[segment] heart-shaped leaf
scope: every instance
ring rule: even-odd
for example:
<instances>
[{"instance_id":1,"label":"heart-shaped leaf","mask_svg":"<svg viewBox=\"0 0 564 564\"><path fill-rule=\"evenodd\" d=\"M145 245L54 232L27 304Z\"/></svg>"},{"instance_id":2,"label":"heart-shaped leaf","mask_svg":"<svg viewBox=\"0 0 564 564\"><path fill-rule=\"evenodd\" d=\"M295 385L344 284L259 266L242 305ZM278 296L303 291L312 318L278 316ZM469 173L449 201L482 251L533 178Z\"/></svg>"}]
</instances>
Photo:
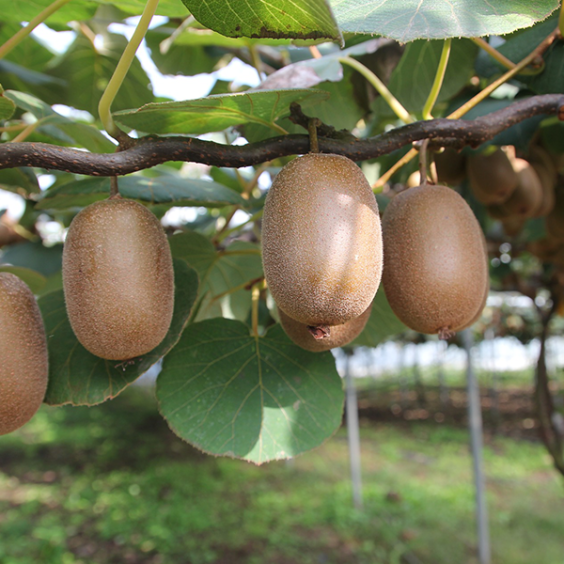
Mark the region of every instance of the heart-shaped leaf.
<instances>
[{"instance_id":1,"label":"heart-shaped leaf","mask_svg":"<svg viewBox=\"0 0 564 564\"><path fill-rule=\"evenodd\" d=\"M175 300L173 317L169 331L160 345L145 355L125 362L105 360L91 354L76 339L66 313L63 291L59 290L39 298L39 305L44 319L49 351L49 382L45 402L51 405L94 405L115 397L154 364L176 344L188 320L197 295L198 281L197 273L183 261L176 259L174 263L175 275Z\"/></svg>"},{"instance_id":2,"label":"heart-shaped leaf","mask_svg":"<svg viewBox=\"0 0 564 564\"><path fill-rule=\"evenodd\" d=\"M303 0L296 2L289 0L278 0L274 3L263 0L209 0L205 2L198 0L183 0L183 2L197 20L203 25L228 37L312 39L318 40L323 38L342 42L342 37L327 0Z\"/></svg>"},{"instance_id":3,"label":"heart-shaped leaf","mask_svg":"<svg viewBox=\"0 0 564 564\"><path fill-rule=\"evenodd\" d=\"M164 360L162 370L157 380L157 396L161 412L175 433L195 446L209 453L240 458L259 464L272 460L291 457L318 446L335 432L341 422L344 394L333 356L329 352L311 353L293 344L277 324L263 337L254 337L242 322L224 319L212 319L189 325L178 344Z\"/></svg>"},{"instance_id":4,"label":"heart-shaped leaf","mask_svg":"<svg viewBox=\"0 0 564 564\"><path fill-rule=\"evenodd\" d=\"M429 0L366 0L362 2L355 0L329 0L342 32L377 34L396 39L401 42L407 42L417 39L443 39L449 37L470 37L508 34L518 29L531 26L535 23L543 20L559 6L558 0L472 0L451 0L447 1Z\"/></svg>"}]
</instances>

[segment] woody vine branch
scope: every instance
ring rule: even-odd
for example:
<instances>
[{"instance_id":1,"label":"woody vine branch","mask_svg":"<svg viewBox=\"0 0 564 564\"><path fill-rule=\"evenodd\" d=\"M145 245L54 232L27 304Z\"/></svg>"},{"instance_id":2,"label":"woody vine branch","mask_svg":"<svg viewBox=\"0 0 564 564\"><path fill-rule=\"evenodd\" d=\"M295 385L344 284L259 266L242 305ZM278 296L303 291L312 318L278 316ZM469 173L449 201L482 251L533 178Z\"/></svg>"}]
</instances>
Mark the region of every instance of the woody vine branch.
<instances>
[{"instance_id":1,"label":"woody vine branch","mask_svg":"<svg viewBox=\"0 0 564 564\"><path fill-rule=\"evenodd\" d=\"M149 136L138 139L128 139L128 147L119 147L116 153L105 154L90 153L44 143L20 142L0 144L0 169L18 167L37 167L93 176L112 176L123 175L149 168L168 161L188 161L223 167L241 167L263 163L280 157L307 153L310 149L310 137L298 134L276 137L242 146L225 145L188 137L167 137ZM502 131L527 119L538 115L555 116L564 121L564 94L545 94L518 101L500 110L473 120L438 119L415 122L368 139L359 139L345 132L338 132L327 126L321 125L318 129L319 152L339 154L356 161L372 159L392 152L414 142L429 139L429 147L450 147L461 149L467 146L476 147L493 138ZM293 107L291 119L307 128L310 118L304 115L298 107Z\"/></svg>"}]
</instances>

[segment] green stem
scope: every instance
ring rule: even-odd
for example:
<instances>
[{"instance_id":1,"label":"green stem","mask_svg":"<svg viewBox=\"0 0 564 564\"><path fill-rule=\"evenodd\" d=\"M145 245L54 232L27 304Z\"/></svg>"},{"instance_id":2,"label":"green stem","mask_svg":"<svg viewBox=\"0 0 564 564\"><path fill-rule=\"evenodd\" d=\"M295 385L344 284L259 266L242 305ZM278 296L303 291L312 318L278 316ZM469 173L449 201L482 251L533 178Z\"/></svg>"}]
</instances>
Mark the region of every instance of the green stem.
<instances>
[{"instance_id":1,"label":"green stem","mask_svg":"<svg viewBox=\"0 0 564 564\"><path fill-rule=\"evenodd\" d=\"M443 83L450 54L452 38L447 38L444 42L442 51L432 88L423 109L423 119L428 120L433 118L431 113L437 99Z\"/></svg>"},{"instance_id":2,"label":"green stem","mask_svg":"<svg viewBox=\"0 0 564 564\"><path fill-rule=\"evenodd\" d=\"M263 210L261 209L250 217L250 218L243 223L231 228L221 231L215 238L218 243L222 241L232 233L241 230L241 228L248 224L256 221L256 220L261 218L263 214Z\"/></svg>"},{"instance_id":3,"label":"green stem","mask_svg":"<svg viewBox=\"0 0 564 564\"><path fill-rule=\"evenodd\" d=\"M479 37L476 37L471 40L481 48L502 65L508 69L512 69L517 65L510 60L497 50L493 47L485 40Z\"/></svg>"},{"instance_id":4,"label":"green stem","mask_svg":"<svg viewBox=\"0 0 564 564\"><path fill-rule=\"evenodd\" d=\"M157 7L159 0L147 0L146 6L135 30L118 63L114 72L100 100L98 109L101 120L108 134L115 138L119 137L121 132L114 122L111 113L111 105L132 63L138 48L148 29L149 25Z\"/></svg>"},{"instance_id":5,"label":"green stem","mask_svg":"<svg viewBox=\"0 0 564 564\"><path fill-rule=\"evenodd\" d=\"M560 35L564 37L564 1L561 6L561 8L559 18L559 29Z\"/></svg>"},{"instance_id":6,"label":"green stem","mask_svg":"<svg viewBox=\"0 0 564 564\"><path fill-rule=\"evenodd\" d=\"M53 3L42 11L29 22L26 26L22 28L13 36L0 47L0 59L1 59L31 33L35 28L46 20L50 16L71 0L56 0Z\"/></svg>"},{"instance_id":7,"label":"green stem","mask_svg":"<svg viewBox=\"0 0 564 564\"><path fill-rule=\"evenodd\" d=\"M459 108L454 112L447 116L448 119L458 119L464 115L494 92L497 88L511 79L543 53L554 40L558 30L555 30L531 53L498 79L490 84L474 97Z\"/></svg>"},{"instance_id":8,"label":"green stem","mask_svg":"<svg viewBox=\"0 0 564 564\"><path fill-rule=\"evenodd\" d=\"M258 337L258 317L259 309L260 291L260 287L261 283L258 283L253 286L252 291L252 329L254 337Z\"/></svg>"},{"instance_id":9,"label":"green stem","mask_svg":"<svg viewBox=\"0 0 564 564\"><path fill-rule=\"evenodd\" d=\"M263 69L262 59L261 61L260 55L255 44L251 43L248 43L248 47L252 62L253 66L257 71L259 78L262 82L265 76Z\"/></svg>"},{"instance_id":10,"label":"green stem","mask_svg":"<svg viewBox=\"0 0 564 564\"><path fill-rule=\"evenodd\" d=\"M411 123L415 121L415 119L403 106L380 79L369 69L364 65L352 57L346 56L338 59L340 63L348 65L356 70L366 78L382 97L397 116L401 120L405 123Z\"/></svg>"}]
</instances>

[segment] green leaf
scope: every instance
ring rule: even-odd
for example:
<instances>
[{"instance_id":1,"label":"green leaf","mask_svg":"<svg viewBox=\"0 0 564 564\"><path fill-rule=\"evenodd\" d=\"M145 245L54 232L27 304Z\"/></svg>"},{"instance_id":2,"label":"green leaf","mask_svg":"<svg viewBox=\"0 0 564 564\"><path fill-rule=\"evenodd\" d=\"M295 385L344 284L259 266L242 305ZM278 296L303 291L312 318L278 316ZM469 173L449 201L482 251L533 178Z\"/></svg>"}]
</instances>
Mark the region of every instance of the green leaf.
<instances>
[{"instance_id":1,"label":"green leaf","mask_svg":"<svg viewBox=\"0 0 564 564\"><path fill-rule=\"evenodd\" d=\"M146 133L182 133L194 135L223 130L229 127L249 123L256 123L279 130L275 124L278 119L289 114L289 107L292 102L305 100L309 103L321 102L329 97L328 93L316 90L290 89L288 90L256 91L241 93L216 95L194 100L148 104L140 109L118 112L113 115L117 122Z\"/></svg>"},{"instance_id":2,"label":"green leaf","mask_svg":"<svg viewBox=\"0 0 564 564\"><path fill-rule=\"evenodd\" d=\"M559 5L559 0L537 0L533 2L529 0L451 0L447 2L432 0L366 0L362 2L355 0L329 0L340 28L344 32L376 34L396 39L401 42L408 42L417 39L443 39L449 37L472 37L488 35L503 35L529 26L548 17Z\"/></svg>"},{"instance_id":3,"label":"green leaf","mask_svg":"<svg viewBox=\"0 0 564 564\"><path fill-rule=\"evenodd\" d=\"M46 277L35 271L27 268L11 266L0 266L0 272L9 272L19 277L22 281L26 283L33 293L36 295L40 294L44 287L47 281Z\"/></svg>"},{"instance_id":4,"label":"green leaf","mask_svg":"<svg viewBox=\"0 0 564 564\"><path fill-rule=\"evenodd\" d=\"M13 168L0 170L0 189L17 193L21 193L23 191L28 194L40 192L38 181L33 169L21 167L23 168Z\"/></svg>"},{"instance_id":5,"label":"green leaf","mask_svg":"<svg viewBox=\"0 0 564 564\"><path fill-rule=\"evenodd\" d=\"M175 259L175 298L174 311L170 329L162 343L142 357L123 362L105 360L95 356L82 347L75 337L66 313L63 290L47 294L39 299L39 305L43 315L49 348L49 382L45 402L51 405L71 404L76 405L94 405L115 397L161 358L168 353L177 342L189 318L197 293L198 282L196 272L183 261Z\"/></svg>"},{"instance_id":6,"label":"green leaf","mask_svg":"<svg viewBox=\"0 0 564 564\"><path fill-rule=\"evenodd\" d=\"M68 2L48 18L46 22L53 24L63 24L67 25L69 21L84 21L90 19L94 14L98 5L90 0L77 1ZM35 17L43 10L52 4L54 0L18 0L9 4L9 10L6 5L2 11L2 19L6 21L15 22L30 21Z\"/></svg>"},{"instance_id":7,"label":"green leaf","mask_svg":"<svg viewBox=\"0 0 564 564\"><path fill-rule=\"evenodd\" d=\"M184 18L189 15L185 7L180 0L160 0L155 13L158 15L167 16L177 18ZM128 14L135 15L141 15L146 5L146 0L95 0L101 4L111 4Z\"/></svg>"},{"instance_id":8,"label":"green leaf","mask_svg":"<svg viewBox=\"0 0 564 564\"><path fill-rule=\"evenodd\" d=\"M73 43L50 70L50 74L66 82L67 86L61 97L67 105L90 112L94 116L98 116L98 103L110 79L127 44L126 38L120 35L112 34L104 34L104 44L97 49L83 34L79 34ZM140 106L154 100L150 85L150 81L139 61L136 57L128 71L126 79L121 86L112 104L112 108L116 110Z\"/></svg>"},{"instance_id":9,"label":"green leaf","mask_svg":"<svg viewBox=\"0 0 564 564\"><path fill-rule=\"evenodd\" d=\"M115 151L115 145L108 139L96 128L90 125L76 122L65 117L57 113L47 104L41 100L30 94L11 90L7 90L4 94L20 108L32 114L46 126L52 127L52 131L45 127L40 128L45 132L63 141L70 143L75 143L93 152L111 152Z\"/></svg>"},{"instance_id":10,"label":"green leaf","mask_svg":"<svg viewBox=\"0 0 564 564\"><path fill-rule=\"evenodd\" d=\"M152 204L161 204L168 203L172 206L195 206L222 207L228 205L242 205L246 202L240 195L218 183L201 179L183 178L168 176L153 178L136 175L119 178L119 189L122 197L134 199ZM58 186L43 193L43 197L37 204L36 209L64 209L85 207L91 203L108 197L110 190L110 178L87 178Z\"/></svg>"},{"instance_id":11,"label":"green leaf","mask_svg":"<svg viewBox=\"0 0 564 564\"><path fill-rule=\"evenodd\" d=\"M203 2L196 0L182 0L193 16L203 25L227 37L272 38L315 39L328 39L343 42L341 34L328 4L325 0L303 0L296 2L289 0L279 0L274 3L263 0L210 0Z\"/></svg>"},{"instance_id":12,"label":"green leaf","mask_svg":"<svg viewBox=\"0 0 564 564\"><path fill-rule=\"evenodd\" d=\"M247 284L263 276L262 263L259 247L251 243L240 241L234 242L224 251L216 251L209 239L195 232L187 232L172 236L169 240L173 256L184 259L198 272L201 284L200 289L200 296L202 300L199 309L197 320L205 319L210 317L221 316L246 320L251 304L251 292L243 287ZM232 290L241 287L237 292Z\"/></svg>"},{"instance_id":13,"label":"green leaf","mask_svg":"<svg viewBox=\"0 0 564 564\"><path fill-rule=\"evenodd\" d=\"M62 245L56 245L49 247L44 246L41 242L25 242L15 244L3 249L2 255L0 257L0 263L23 267L39 272L47 277L61 270L62 264Z\"/></svg>"},{"instance_id":14,"label":"green leaf","mask_svg":"<svg viewBox=\"0 0 564 564\"><path fill-rule=\"evenodd\" d=\"M0 120L7 120L11 118L15 112L16 106L14 102L0 93Z\"/></svg>"},{"instance_id":15,"label":"green leaf","mask_svg":"<svg viewBox=\"0 0 564 564\"><path fill-rule=\"evenodd\" d=\"M421 113L423 107L432 88L443 46L443 41L416 41L407 45L406 49L397 66L392 73L388 87L407 110L413 113ZM437 104L447 100L460 91L468 83L474 72L474 61L478 52L478 47L469 40L452 40L450 56L442 87L438 97ZM374 110L380 117L390 117L394 115L392 111L382 98L378 97L373 104Z\"/></svg>"},{"instance_id":16,"label":"green leaf","mask_svg":"<svg viewBox=\"0 0 564 564\"><path fill-rule=\"evenodd\" d=\"M157 380L157 396L161 412L174 432L198 448L209 453L240 458L259 464L272 460L291 457L318 446L335 432L341 423L344 395L341 381L331 353L310 353L293 344L277 324L263 337L258 338L249 334L249 328L241 322L223 319L213 319L191 325L187 328L178 344L163 362L163 369Z\"/></svg>"},{"instance_id":17,"label":"green leaf","mask_svg":"<svg viewBox=\"0 0 564 564\"><path fill-rule=\"evenodd\" d=\"M380 343L385 340L400 333L404 332L407 328L397 317L392 310L387 300L382 285L380 287L373 302L371 315L365 328L361 334L352 342L350 346L358 346L375 347Z\"/></svg>"}]
</instances>

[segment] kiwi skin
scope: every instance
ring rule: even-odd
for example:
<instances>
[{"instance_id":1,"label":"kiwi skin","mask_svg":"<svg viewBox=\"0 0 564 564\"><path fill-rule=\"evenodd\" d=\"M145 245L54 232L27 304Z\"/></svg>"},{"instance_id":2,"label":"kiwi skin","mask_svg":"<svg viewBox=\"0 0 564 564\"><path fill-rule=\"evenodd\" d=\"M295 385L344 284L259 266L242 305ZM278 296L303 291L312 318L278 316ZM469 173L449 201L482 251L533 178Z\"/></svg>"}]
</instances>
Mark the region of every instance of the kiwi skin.
<instances>
[{"instance_id":1,"label":"kiwi skin","mask_svg":"<svg viewBox=\"0 0 564 564\"><path fill-rule=\"evenodd\" d=\"M92 354L108 360L124 360L145 354L155 348L164 338L170 326L174 303L174 278L171 254L165 233L158 219L148 210L137 202L118 197L94 203L83 209L73 220L68 232L63 251L63 285L68 316L73 330L80 343Z\"/></svg>"},{"instance_id":2,"label":"kiwi skin","mask_svg":"<svg viewBox=\"0 0 564 564\"><path fill-rule=\"evenodd\" d=\"M286 314L278 307L278 312L281 325L288 336L293 342L302 348L314 352L320 352L343 346L354 340L362 331L366 325L370 316L372 308L372 303L365 312L343 324L331 327L329 335L320 339L316 339L311 333L308 326L293 319Z\"/></svg>"},{"instance_id":3,"label":"kiwi skin","mask_svg":"<svg viewBox=\"0 0 564 564\"><path fill-rule=\"evenodd\" d=\"M0 276L0 392L0 435L7 434L19 428L29 421L39 408L45 396L48 379L48 358L47 345L43 322L37 303L31 291L26 284L13 274L2 272Z\"/></svg>"},{"instance_id":4,"label":"kiwi skin","mask_svg":"<svg viewBox=\"0 0 564 564\"><path fill-rule=\"evenodd\" d=\"M507 200L516 188L518 183L518 174L514 169L511 161L503 150L497 149L493 153L487 154L474 154L467 157L467 170L470 186L477 200L485 205L500 204Z\"/></svg>"},{"instance_id":5,"label":"kiwi skin","mask_svg":"<svg viewBox=\"0 0 564 564\"><path fill-rule=\"evenodd\" d=\"M385 292L392 309L399 319L412 329L421 333L436 334L445 337L472 322L484 301L489 282L487 257L482 231L470 208L461 196L446 186L423 185L402 192L390 201L383 218L384 260L383 284Z\"/></svg>"},{"instance_id":6,"label":"kiwi skin","mask_svg":"<svg viewBox=\"0 0 564 564\"><path fill-rule=\"evenodd\" d=\"M267 284L276 303L287 315L304 324L315 327L340 325L362 314L372 302L380 283L382 264L382 241L380 220L377 203L371 188L359 167L346 157L330 154L309 154L293 160L280 171L269 190L265 203L262 230L263 265Z\"/></svg>"}]
</instances>

